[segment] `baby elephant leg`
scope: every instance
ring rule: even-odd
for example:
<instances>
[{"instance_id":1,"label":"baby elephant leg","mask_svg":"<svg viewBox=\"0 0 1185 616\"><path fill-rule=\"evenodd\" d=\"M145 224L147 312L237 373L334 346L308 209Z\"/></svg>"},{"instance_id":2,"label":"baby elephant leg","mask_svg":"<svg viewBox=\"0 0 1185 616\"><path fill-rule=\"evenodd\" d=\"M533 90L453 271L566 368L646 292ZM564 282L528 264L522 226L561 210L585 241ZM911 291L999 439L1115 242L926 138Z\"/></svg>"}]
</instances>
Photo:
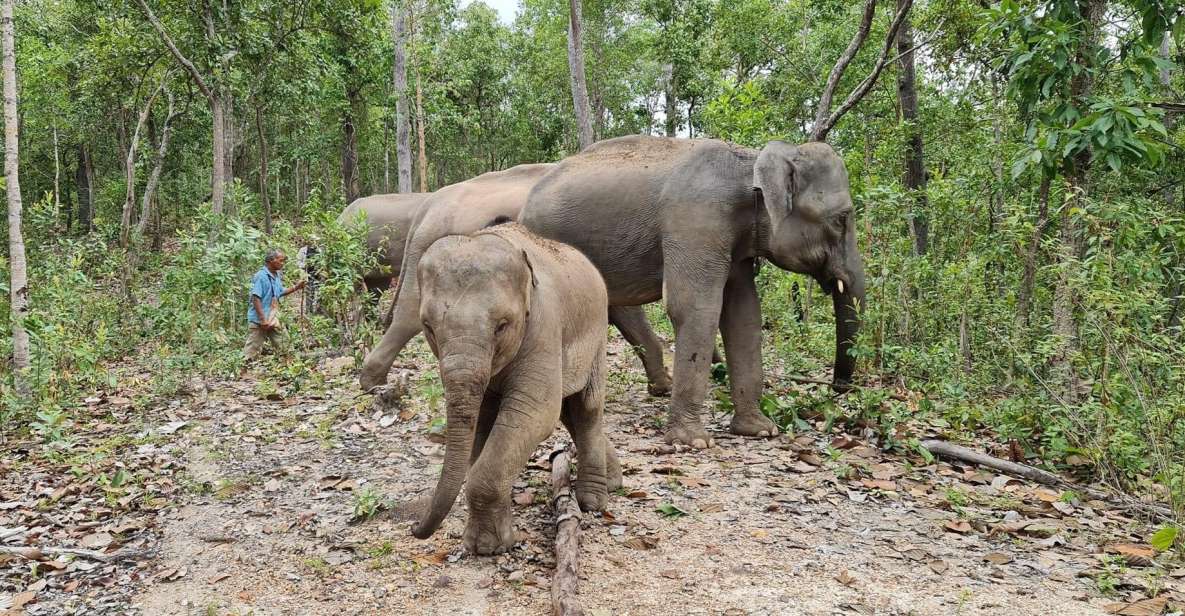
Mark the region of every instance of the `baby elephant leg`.
<instances>
[{"instance_id":1,"label":"baby elephant leg","mask_svg":"<svg viewBox=\"0 0 1185 616\"><path fill-rule=\"evenodd\" d=\"M614 483L620 487L620 467L604 435L602 417L603 393L588 391L595 386L590 387L565 399L561 419L577 446L577 474L574 487L581 509L585 511L601 511L607 506L609 486ZM617 474L615 478L610 476L611 470ZM610 458L614 464L609 464Z\"/></svg>"}]
</instances>

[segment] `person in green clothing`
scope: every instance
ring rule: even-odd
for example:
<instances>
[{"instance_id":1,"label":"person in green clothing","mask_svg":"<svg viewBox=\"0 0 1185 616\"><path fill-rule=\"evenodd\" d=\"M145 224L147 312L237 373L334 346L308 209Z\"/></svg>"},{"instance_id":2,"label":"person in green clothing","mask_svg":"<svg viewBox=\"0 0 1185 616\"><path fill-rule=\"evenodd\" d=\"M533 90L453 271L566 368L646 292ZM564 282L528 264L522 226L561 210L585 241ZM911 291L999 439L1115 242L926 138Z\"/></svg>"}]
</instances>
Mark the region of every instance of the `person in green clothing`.
<instances>
[{"instance_id":1,"label":"person in green clothing","mask_svg":"<svg viewBox=\"0 0 1185 616\"><path fill-rule=\"evenodd\" d=\"M288 258L282 251L272 249L266 254L264 266L253 277L247 318L249 330L244 350L244 355L248 361L257 359L266 343L274 353L282 352L285 341L285 334L279 319L279 299L305 287L306 281L302 280L291 288L284 288L280 274Z\"/></svg>"}]
</instances>

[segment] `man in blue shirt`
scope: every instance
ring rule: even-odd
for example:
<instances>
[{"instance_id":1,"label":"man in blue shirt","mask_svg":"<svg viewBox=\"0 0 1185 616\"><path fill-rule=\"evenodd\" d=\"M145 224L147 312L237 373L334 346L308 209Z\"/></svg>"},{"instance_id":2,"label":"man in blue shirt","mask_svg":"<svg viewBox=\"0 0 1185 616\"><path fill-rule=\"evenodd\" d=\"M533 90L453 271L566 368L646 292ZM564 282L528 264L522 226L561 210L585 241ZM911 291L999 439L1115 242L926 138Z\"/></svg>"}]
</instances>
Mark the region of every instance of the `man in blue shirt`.
<instances>
[{"instance_id":1,"label":"man in blue shirt","mask_svg":"<svg viewBox=\"0 0 1185 616\"><path fill-rule=\"evenodd\" d=\"M256 359L262 351L263 346L266 342L276 354L281 352L284 341L284 333L278 316L279 299L304 287L307 282L303 280L293 287L286 289L282 283L280 273L286 262L287 256L279 250L270 250L265 257L265 265L253 277L248 311L247 316L249 331L244 353L248 361Z\"/></svg>"}]
</instances>

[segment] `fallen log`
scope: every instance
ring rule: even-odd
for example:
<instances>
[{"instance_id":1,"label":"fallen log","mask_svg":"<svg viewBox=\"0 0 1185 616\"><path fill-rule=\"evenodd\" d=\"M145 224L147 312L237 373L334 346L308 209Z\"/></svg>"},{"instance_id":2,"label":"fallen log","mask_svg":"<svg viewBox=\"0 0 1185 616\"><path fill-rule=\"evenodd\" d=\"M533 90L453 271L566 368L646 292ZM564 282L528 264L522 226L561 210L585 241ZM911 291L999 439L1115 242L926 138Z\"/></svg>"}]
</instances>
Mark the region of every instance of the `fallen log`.
<instances>
[{"instance_id":1,"label":"fallen log","mask_svg":"<svg viewBox=\"0 0 1185 616\"><path fill-rule=\"evenodd\" d=\"M111 563L129 560L135 560L148 557L150 553L142 550L122 549L112 553L106 553L87 549L44 546L24 546L20 547L0 545L0 554L12 554L30 560L47 560L47 556L60 555L69 555L105 563Z\"/></svg>"},{"instance_id":2,"label":"fallen log","mask_svg":"<svg viewBox=\"0 0 1185 616\"><path fill-rule=\"evenodd\" d=\"M932 439L921 441L921 446L936 455L993 469L1000 472L1044 485L1072 491L1083 495L1090 499L1111 503L1121 508L1139 510L1151 515L1172 521L1176 520L1174 512L1168 507L1094 489L1067 480L1056 474L1028 465L1005 460L946 441Z\"/></svg>"},{"instance_id":3,"label":"fallen log","mask_svg":"<svg viewBox=\"0 0 1185 616\"><path fill-rule=\"evenodd\" d=\"M583 616L584 612L577 597L579 544L579 535L581 514L579 506L572 493L570 468L571 454L567 447L556 451L551 456L552 471L551 476L553 507L556 514L556 537L555 541L556 567L551 590L554 616Z\"/></svg>"}]
</instances>

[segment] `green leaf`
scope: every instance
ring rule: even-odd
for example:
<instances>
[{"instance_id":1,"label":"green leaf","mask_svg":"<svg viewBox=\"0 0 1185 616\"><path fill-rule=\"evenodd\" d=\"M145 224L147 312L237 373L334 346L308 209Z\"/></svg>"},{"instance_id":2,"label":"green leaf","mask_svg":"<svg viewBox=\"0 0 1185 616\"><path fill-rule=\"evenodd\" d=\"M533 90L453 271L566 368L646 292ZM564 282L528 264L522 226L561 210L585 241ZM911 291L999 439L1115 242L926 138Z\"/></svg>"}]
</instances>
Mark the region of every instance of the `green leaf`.
<instances>
[{"instance_id":1,"label":"green leaf","mask_svg":"<svg viewBox=\"0 0 1185 616\"><path fill-rule=\"evenodd\" d=\"M655 508L658 512L669 518L679 518L687 515L687 513L683 510L671 503L664 503Z\"/></svg>"},{"instance_id":2,"label":"green leaf","mask_svg":"<svg viewBox=\"0 0 1185 616\"><path fill-rule=\"evenodd\" d=\"M1149 544L1159 551L1166 551L1174 544L1178 535L1178 528L1174 526L1167 526L1160 529L1149 538Z\"/></svg>"}]
</instances>

